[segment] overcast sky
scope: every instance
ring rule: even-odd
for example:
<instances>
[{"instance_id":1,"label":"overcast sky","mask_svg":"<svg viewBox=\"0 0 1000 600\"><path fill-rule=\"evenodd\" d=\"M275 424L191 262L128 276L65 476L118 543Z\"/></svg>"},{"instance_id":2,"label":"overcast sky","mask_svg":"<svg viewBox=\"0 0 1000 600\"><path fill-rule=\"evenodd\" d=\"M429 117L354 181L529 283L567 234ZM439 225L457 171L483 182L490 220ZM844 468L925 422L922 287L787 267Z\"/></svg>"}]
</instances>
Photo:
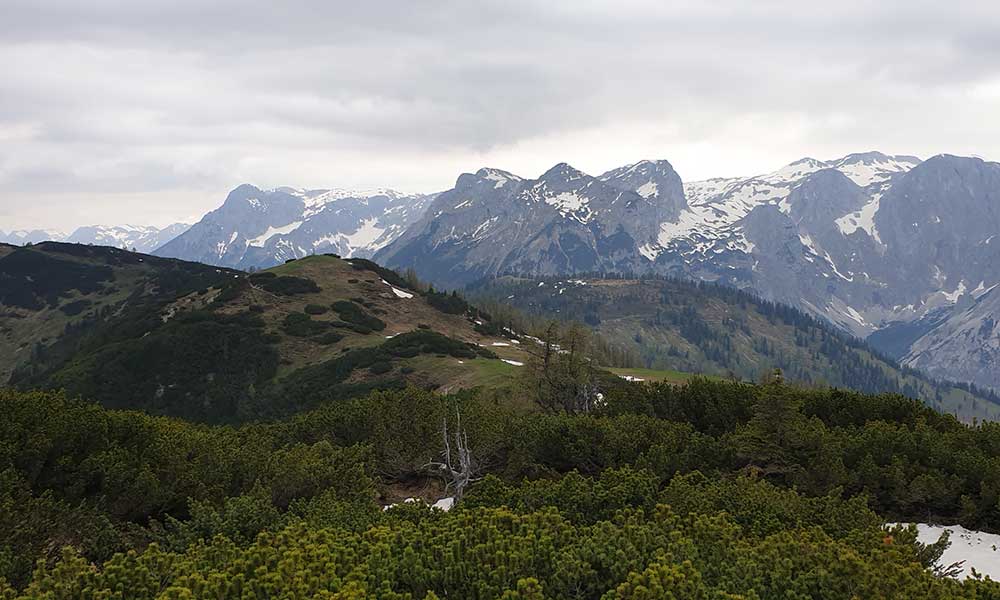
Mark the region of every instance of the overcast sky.
<instances>
[{"instance_id":1,"label":"overcast sky","mask_svg":"<svg viewBox=\"0 0 1000 600\"><path fill-rule=\"evenodd\" d=\"M64 229L91 223L163 224L196 218L221 204L228 190L245 181L264 187L393 187L407 192L448 189L460 173L491 165L534 177L562 160L593 174L644 158L668 158L685 180L766 172L806 155L824 159L871 149L924 156L945 152L1000 159L1000 2L994 0L949 2L914 0L811 2L794 1L588 2L584 0L520 2L194 0L0 0L0 229L53 227Z\"/></svg>"}]
</instances>

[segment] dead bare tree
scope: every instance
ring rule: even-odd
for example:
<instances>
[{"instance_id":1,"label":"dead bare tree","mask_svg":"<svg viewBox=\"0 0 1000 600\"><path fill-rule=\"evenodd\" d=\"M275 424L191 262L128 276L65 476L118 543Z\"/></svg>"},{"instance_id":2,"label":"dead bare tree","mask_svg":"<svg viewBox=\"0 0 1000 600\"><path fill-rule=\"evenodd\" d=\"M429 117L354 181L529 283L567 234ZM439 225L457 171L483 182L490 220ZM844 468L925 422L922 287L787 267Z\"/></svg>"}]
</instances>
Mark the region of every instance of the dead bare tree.
<instances>
[{"instance_id":1,"label":"dead bare tree","mask_svg":"<svg viewBox=\"0 0 1000 600\"><path fill-rule=\"evenodd\" d=\"M462 427L460 412L456 410L456 428L454 432L455 450L452 449L452 441L449 435L447 416L443 420L442 432L444 444L442 454L443 462L430 462L425 468L434 469L446 479L446 490L453 490L453 495L456 504L460 501L468 485L478 480L478 467L471 451L469 444L467 431Z\"/></svg>"}]
</instances>

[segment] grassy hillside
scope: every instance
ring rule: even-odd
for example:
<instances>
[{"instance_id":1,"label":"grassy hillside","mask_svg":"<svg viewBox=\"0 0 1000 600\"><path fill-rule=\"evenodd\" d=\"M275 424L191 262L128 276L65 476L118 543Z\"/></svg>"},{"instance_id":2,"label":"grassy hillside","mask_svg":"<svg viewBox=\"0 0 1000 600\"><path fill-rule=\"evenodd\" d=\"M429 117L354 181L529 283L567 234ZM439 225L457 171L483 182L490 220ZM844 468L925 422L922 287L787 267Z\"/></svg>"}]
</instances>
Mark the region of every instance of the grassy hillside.
<instances>
[{"instance_id":1,"label":"grassy hillside","mask_svg":"<svg viewBox=\"0 0 1000 600\"><path fill-rule=\"evenodd\" d=\"M110 249L60 244L43 244L28 248L5 248L0 261L0 276L6 283L0 303L0 322L6 359L3 372L17 388L59 388L114 408L131 408L207 422L232 422L286 414L330 399L351 397L378 388L420 387L448 391L486 385L501 387L510 383L526 356L517 344L476 324L488 319L459 298L411 289L395 274L367 261L345 261L333 256L312 256L267 271L249 274Z\"/></svg>"},{"instance_id":2,"label":"grassy hillside","mask_svg":"<svg viewBox=\"0 0 1000 600\"><path fill-rule=\"evenodd\" d=\"M639 366L649 369L685 372L755 381L779 368L789 380L808 385L843 387L873 393L894 392L921 399L936 408L965 420L1000 418L1000 406L994 397L952 385L934 382L913 370L902 368L860 342L793 308L764 301L745 293L725 287L675 280L633 279L536 279L504 277L477 284L470 289L471 296L498 299L533 314L581 321L595 329L602 338L638 357Z\"/></svg>"}]
</instances>

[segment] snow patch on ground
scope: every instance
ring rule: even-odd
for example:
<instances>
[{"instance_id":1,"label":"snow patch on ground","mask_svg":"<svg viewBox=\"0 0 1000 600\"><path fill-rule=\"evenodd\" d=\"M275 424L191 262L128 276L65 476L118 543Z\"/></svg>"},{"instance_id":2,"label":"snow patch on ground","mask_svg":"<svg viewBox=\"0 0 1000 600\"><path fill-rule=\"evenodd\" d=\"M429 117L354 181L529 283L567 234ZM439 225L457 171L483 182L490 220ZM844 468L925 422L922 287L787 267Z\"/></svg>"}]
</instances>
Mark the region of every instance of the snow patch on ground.
<instances>
[{"instance_id":1,"label":"snow patch on ground","mask_svg":"<svg viewBox=\"0 0 1000 600\"><path fill-rule=\"evenodd\" d=\"M391 284L383 279L382 278L381 282L390 287L395 295L399 298L406 299L411 299L415 296L411 293L406 292L395 287Z\"/></svg>"},{"instance_id":2,"label":"snow patch on ground","mask_svg":"<svg viewBox=\"0 0 1000 600\"><path fill-rule=\"evenodd\" d=\"M520 367L525 365L523 362L507 359L500 359L504 362L511 365Z\"/></svg>"},{"instance_id":3,"label":"snow patch on ground","mask_svg":"<svg viewBox=\"0 0 1000 600\"><path fill-rule=\"evenodd\" d=\"M950 545L941 558L940 563L947 565L960 561L965 561L960 577L964 578L970 576L973 568L979 573L1000 581L1000 534L992 534L966 529L960 526L940 526L918 523L918 541L925 544L935 543L946 529L950 532Z\"/></svg>"},{"instance_id":4,"label":"snow patch on ground","mask_svg":"<svg viewBox=\"0 0 1000 600\"><path fill-rule=\"evenodd\" d=\"M455 503L454 497L446 497L438 500L430 506L434 509L438 509L446 512L453 508ZM382 508L383 511L387 511L398 505L404 504L427 503L421 499L411 497L405 499L400 503L395 503L387 505Z\"/></svg>"},{"instance_id":5,"label":"snow patch on ground","mask_svg":"<svg viewBox=\"0 0 1000 600\"><path fill-rule=\"evenodd\" d=\"M440 499L433 504L432 508L438 509L446 512L453 508L455 501L454 497L446 497L441 499Z\"/></svg>"}]
</instances>

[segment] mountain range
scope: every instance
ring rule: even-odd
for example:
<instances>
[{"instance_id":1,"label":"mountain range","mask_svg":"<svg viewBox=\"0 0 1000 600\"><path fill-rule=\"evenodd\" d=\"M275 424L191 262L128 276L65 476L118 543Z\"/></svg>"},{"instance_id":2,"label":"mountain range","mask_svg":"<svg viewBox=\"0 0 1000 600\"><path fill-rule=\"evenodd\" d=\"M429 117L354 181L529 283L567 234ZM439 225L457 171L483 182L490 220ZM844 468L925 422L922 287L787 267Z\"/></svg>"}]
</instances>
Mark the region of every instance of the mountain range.
<instances>
[{"instance_id":1,"label":"mountain range","mask_svg":"<svg viewBox=\"0 0 1000 600\"><path fill-rule=\"evenodd\" d=\"M52 241L131 249L146 253L153 251L186 231L189 225L182 223L176 223L165 227L124 225L110 226L89 226L79 227L69 234L54 230L12 231L8 233L0 231L0 242L15 245L33 244L48 241Z\"/></svg>"},{"instance_id":2,"label":"mountain range","mask_svg":"<svg viewBox=\"0 0 1000 600\"><path fill-rule=\"evenodd\" d=\"M567 276L584 273L654 274L730 285L800 309L870 343L884 354L938 377L1000 389L1000 298L1000 272L1000 164L971 157L940 155L924 160L911 156L864 152L831 160L801 159L768 174L684 182L667 160L642 161L592 176L561 162L533 180L491 167L459 176L453 188L437 194L404 194L386 189L361 192L336 189L260 188L244 183L229 193L224 203L192 226L80 228L70 236L45 231L0 233L0 241L17 244L51 239L132 248L157 255L247 270L266 268L313 254L332 253L347 257L369 257L396 270L415 269L420 276L443 288L460 288L485 277L503 274Z\"/></svg>"},{"instance_id":3,"label":"mountain range","mask_svg":"<svg viewBox=\"0 0 1000 600\"><path fill-rule=\"evenodd\" d=\"M596 272L647 273L721 283L752 291L767 299L789 304L830 322L909 364L939 375L1000 388L1000 330L990 293L1000 276L1000 164L975 158L941 155L926 160L868 152L825 161L804 158L769 174L683 183L668 161L643 161L593 177L562 162L533 180L493 168L459 176L454 188L438 195L420 220L375 255L375 260L396 269L412 268L435 284L455 288L498 274L565 275ZM887 340L900 347L879 346Z\"/></svg>"},{"instance_id":4,"label":"mountain range","mask_svg":"<svg viewBox=\"0 0 1000 600\"><path fill-rule=\"evenodd\" d=\"M368 257L397 237L423 214L434 195L407 195L384 189L362 192L333 189L305 190L286 187L266 191L245 183L231 191L221 207L207 214L188 230L155 251L155 255L243 269L272 267L291 259L321 253L334 253L347 257Z\"/></svg>"}]
</instances>

